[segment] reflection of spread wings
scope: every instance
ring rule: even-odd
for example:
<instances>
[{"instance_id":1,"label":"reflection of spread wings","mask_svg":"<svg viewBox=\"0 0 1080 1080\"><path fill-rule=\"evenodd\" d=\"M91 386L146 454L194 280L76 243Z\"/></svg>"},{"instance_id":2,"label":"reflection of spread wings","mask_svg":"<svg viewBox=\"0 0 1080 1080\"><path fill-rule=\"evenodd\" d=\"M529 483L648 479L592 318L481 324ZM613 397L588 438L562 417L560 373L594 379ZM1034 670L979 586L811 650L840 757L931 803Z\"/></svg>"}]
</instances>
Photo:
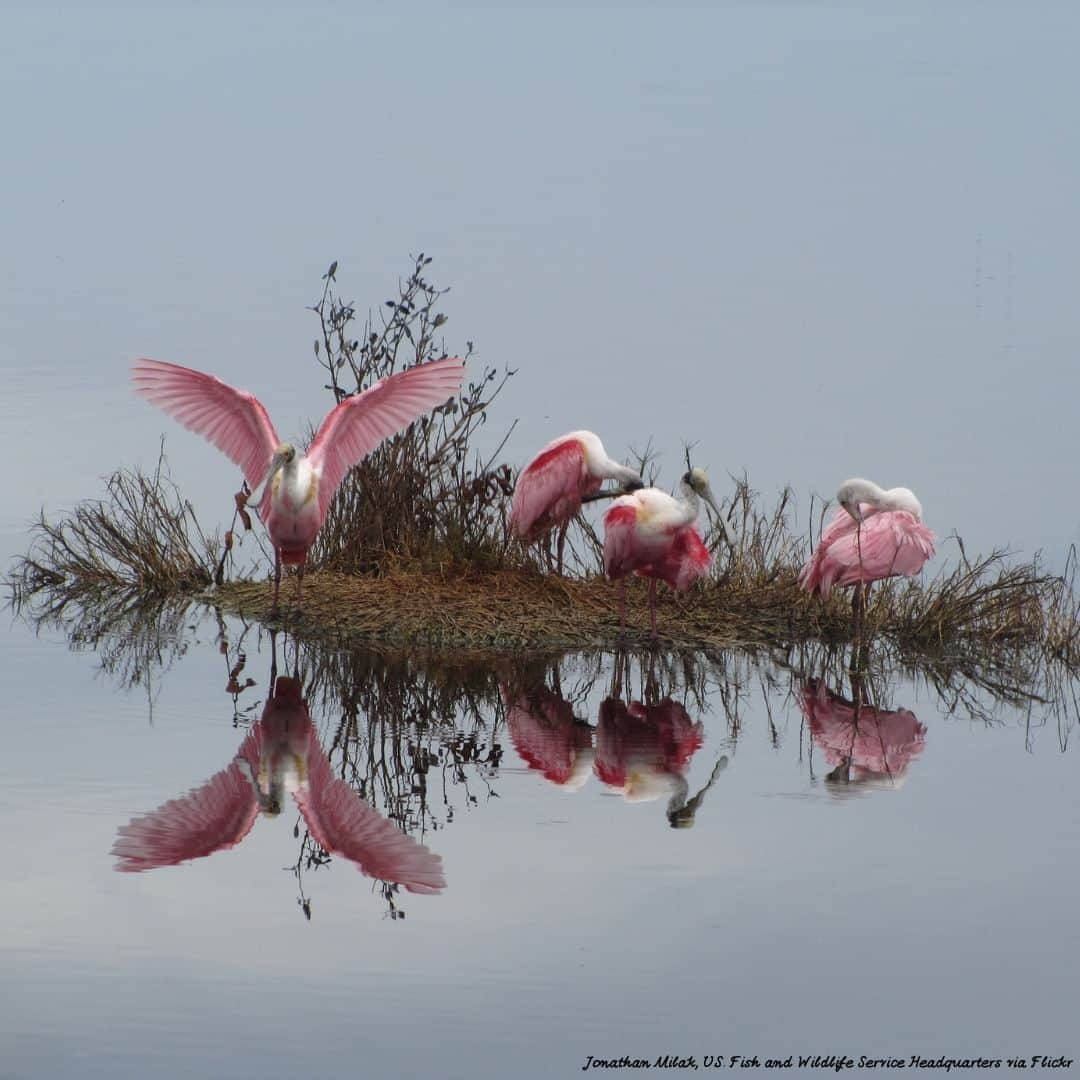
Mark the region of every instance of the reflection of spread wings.
<instances>
[{"instance_id":1,"label":"reflection of spread wings","mask_svg":"<svg viewBox=\"0 0 1080 1080\"><path fill-rule=\"evenodd\" d=\"M206 856L239 843L251 829L258 812L258 803L250 778L235 760L230 766L220 771L204 784L187 795L167 802L153 812L133 819L119 830L112 852L118 859L115 869L131 872L142 871ZM240 756L250 762L258 762L257 735L251 734L240 748Z\"/></svg>"},{"instance_id":2,"label":"reflection of spread wings","mask_svg":"<svg viewBox=\"0 0 1080 1080\"><path fill-rule=\"evenodd\" d=\"M343 780L333 775L328 759L313 738L309 753L307 790L298 790L294 796L312 835L326 851L343 856L356 864L363 873L381 880L397 882L413 893L436 893L445 887L441 857L399 830L394 823L378 814Z\"/></svg>"}]
</instances>

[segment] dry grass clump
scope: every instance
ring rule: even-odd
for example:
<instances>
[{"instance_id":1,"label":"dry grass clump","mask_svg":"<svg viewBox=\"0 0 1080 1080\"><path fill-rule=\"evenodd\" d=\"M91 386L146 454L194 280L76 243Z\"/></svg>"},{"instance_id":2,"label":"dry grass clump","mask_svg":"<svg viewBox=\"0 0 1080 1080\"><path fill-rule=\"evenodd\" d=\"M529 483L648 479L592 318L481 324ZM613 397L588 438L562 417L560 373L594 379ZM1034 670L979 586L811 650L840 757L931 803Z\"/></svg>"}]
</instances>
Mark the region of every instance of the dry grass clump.
<instances>
[{"instance_id":1,"label":"dry grass clump","mask_svg":"<svg viewBox=\"0 0 1080 1080\"><path fill-rule=\"evenodd\" d=\"M134 601L176 596L202 590L214 582L219 546L217 538L204 535L190 506L169 477L162 447L155 470L149 476L138 470L120 469L107 480L105 499L80 501L71 512L51 521L42 513L30 530L31 538L27 554L18 560L6 579L10 601L18 608L28 604L40 606L40 615L58 614L70 603L80 603L89 610L91 599L107 611L114 606L122 609Z\"/></svg>"}]
</instances>

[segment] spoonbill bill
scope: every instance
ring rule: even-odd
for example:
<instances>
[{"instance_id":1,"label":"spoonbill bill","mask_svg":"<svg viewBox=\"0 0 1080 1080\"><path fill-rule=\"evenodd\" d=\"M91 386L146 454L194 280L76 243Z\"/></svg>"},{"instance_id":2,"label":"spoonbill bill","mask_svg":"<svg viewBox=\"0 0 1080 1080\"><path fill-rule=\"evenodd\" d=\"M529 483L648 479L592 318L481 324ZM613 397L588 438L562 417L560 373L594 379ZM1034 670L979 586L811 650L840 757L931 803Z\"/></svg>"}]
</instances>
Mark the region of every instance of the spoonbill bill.
<instances>
[{"instance_id":1,"label":"spoonbill bill","mask_svg":"<svg viewBox=\"0 0 1080 1080\"><path fill-rule=\"evenodd\" d=\"M272 610L277 610L282 564L298 566L297 605L302 604L302 583L307 553L326 518L333 495L351 467L358 463L384 440L458 393L464 376L464 361L449 357L416 366L381 379L362 392L342 400L327 415L305 455L289 442L281 442L262 403L251 393L234 388L213 376L178 365L140 358L131 368L136 392L193 431L205 437L242 470L275 549L275 576Z\"/></svg>"},{"instance_id":2,"label":"spoonbill bill","mask_svg":"<svg viewBox=\"0 0 1080 1080\"><path fill-rule=\"evenodd\" d=\"M583 502L639 489L644 486L641 477L631 469L615 461L608 456L599 437L592 432L583 430L568 433L554 440L542 449L519 474L512 501L510 525L516 535L530 543L552 528L558 528L557 555L557 573L562 574L564 544L570 521L579 511ZM613 492L600 492L604 479L618 480L621 486Z\"/></svg>"},{"instance_id":3,"label":"spoonbill bill","mask_svg":"<svg viewBox=\"0 0 1080 1080\"><path fill-rule=\"evenodd\" d=\"M704 469L692 468L681 478L679 499L657 488L645 488L617 498L604 516L604 565L607 578L620 581L620 634L625 627L625 577L632 572L650 578L650 614L653 640L657 638L656 613L656 580L664 580L674 591L683 592L709 570L712 558L695 525L699 511L699 496L711 508L726 542L733 547L733 540L717 504Z\"/></svg>"},{"instance_id":4,"label":"spoonbill bill","mask_svg":"<svg viewBox=\"0 0 1080 1080\"><path fill-rule=\"evenodd\" d=\"M376 879L397 882L413 893L436 893L445 887L441 858L375 811L351 786L336 776L314 728L298 679L280 676L260 718L229 765L198 788L121 827L113 849L118 871L135 872L173 865L238 845L251 830L259 813L272 818L283 813L286 794L291 792L313 838L329 853L338 854L357 865L361 872Z\"/></svg>"},{"instance_id":5,"label":"spoonbill bill","mask_svg":"<svg viewBox=\"0 0 1080 1080\"><path fill-rule=\"evenodd\" d=\"M853 604L857 631L861 628L862 616L871 583L895 576L915 576L935 553L935 535L922 522L922 506L912 491L902 487L885 490L869 480L854 478L841 485L836 496L840 506L823 531L816 548L801 571L799 581L804 590L826 597L834 586L854 586Z\"/></svg>"}]
</instances>

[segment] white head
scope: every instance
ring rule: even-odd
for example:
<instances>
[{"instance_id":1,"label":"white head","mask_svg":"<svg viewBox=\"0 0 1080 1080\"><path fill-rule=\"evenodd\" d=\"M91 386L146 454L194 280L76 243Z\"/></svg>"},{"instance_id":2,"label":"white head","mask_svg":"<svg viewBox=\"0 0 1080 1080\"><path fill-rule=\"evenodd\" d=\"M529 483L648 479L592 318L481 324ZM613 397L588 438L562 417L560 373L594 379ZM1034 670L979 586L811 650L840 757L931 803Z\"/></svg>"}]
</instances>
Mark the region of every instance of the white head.
<instances>
[{"instance_id":1,"label":"white head","mask_svg":"<svg viewBox=\"0 0 1080 1080\"><path fill-rule=\"evenodd\" d=\"M726 542L734 547L734 541L712 491L705 471L698 467L694 467L684 474L681 480L682 485L690 492L704 500L711 510Z\"/></svg>"},{"instance_id":2,"label":"white head","mask_svg":"<svg viewBox=\"0 0 1080 1080\"><path fill-rule=\"evenodd\" d=\"M247 500L249 504L258 503L262 498L264 493L269 490L277 473L284 467L290 465L296 460L297 454L296 448L291 443L283 442L277 448L272 456L269 469L263 482L249 495Z\"/></svg>"},{"instance_id":3,"label":"white head","mask_svg":"<svg viewBox=\"0 0 1080 1080\"><path fill-rule=\"evenodd\" d=\"M918 522L922 520L922 506L911 490L901 487L886 490L871 481L860 478L846 480L838 489L837 500L853 519L860 523L864 518L859 504L866 504L879 511L900 510L912 514Z\"/></svg>"}]
</instances>

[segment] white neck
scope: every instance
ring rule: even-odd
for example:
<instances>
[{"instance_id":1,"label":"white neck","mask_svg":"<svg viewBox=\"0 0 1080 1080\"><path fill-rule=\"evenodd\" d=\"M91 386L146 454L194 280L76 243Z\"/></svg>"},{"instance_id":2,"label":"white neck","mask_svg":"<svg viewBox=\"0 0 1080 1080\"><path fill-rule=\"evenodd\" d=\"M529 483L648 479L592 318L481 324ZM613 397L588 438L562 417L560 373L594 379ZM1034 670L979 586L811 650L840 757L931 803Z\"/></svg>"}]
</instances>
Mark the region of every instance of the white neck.
<instances>
[{"instance_id":1,"label":"white neck","mask_svg":"<svg viewBox=\"0 0 1080 1080\"><path fill-rule=\"evenodd\" d=\"M679 485L677 499L685 509L687 515L686 523L692 523L697 520L700 510L700 498L696 491L682 479Z\"/></svg>"}]
</instances>

